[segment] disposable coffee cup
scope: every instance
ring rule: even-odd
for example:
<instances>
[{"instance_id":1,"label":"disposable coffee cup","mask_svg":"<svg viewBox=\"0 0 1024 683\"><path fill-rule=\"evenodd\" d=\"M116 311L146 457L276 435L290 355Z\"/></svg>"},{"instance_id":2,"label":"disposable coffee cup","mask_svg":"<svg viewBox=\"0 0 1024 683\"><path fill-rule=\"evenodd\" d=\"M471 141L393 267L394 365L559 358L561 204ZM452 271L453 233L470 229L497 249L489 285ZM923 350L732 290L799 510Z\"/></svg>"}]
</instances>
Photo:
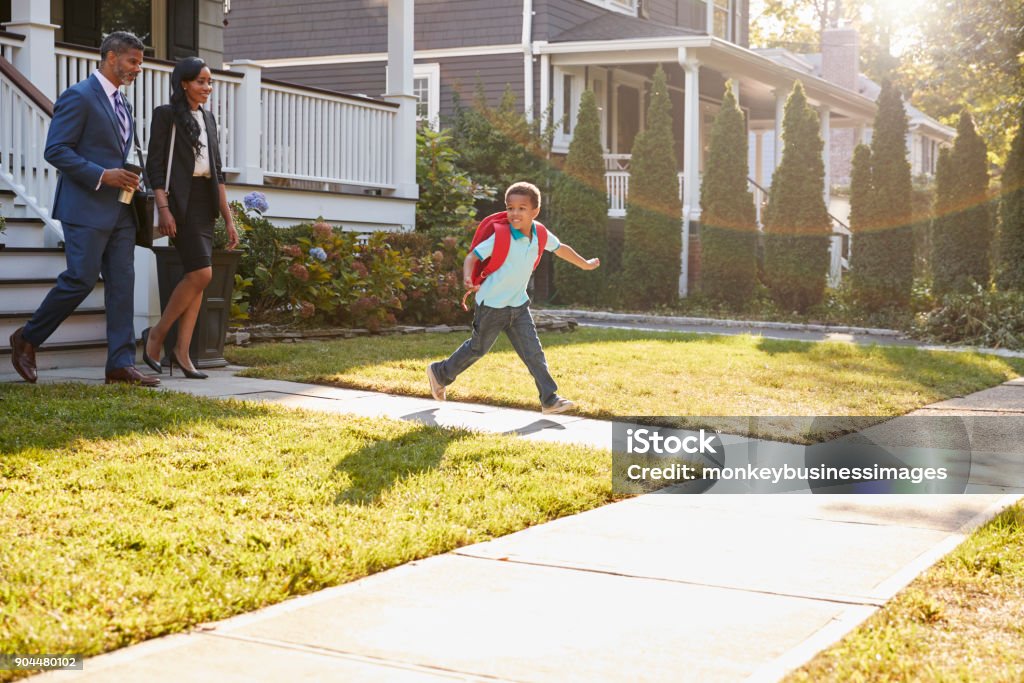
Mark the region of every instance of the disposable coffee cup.
<instances>
[{"instance_id":1,"label":"disposable coffee cup","mask_svg":"<svg viewBox=\"0 0 1024 683\"><path fill-rule=\"evenodd\" d=\"M118 197L118 201L124 204L130 204L135 191L133 190L122 189ZM143 171L142 167L131 163L127 163L122 167L126 170L139 176Z\"/></svg>"}]
</instances>

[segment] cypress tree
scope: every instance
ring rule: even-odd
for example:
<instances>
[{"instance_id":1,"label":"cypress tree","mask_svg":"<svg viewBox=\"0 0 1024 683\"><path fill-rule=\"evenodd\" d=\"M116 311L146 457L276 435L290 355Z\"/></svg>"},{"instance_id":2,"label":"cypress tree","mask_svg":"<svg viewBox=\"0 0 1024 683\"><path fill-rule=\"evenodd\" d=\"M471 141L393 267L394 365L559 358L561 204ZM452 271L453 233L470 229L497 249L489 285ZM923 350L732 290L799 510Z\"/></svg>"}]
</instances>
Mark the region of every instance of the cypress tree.
<instances>
[{"instance_id":1,"label":"cypress tree","mask_svg":"<svg viewBox=\"0 0 1024 683\"><path fill-rule=\"evenodd\" d=\"M936 168L936 186L931 233L932 254L931 259L933 286L934 293L940 294L956 290L954 284L958 278L959 266L959 246L954 223L953 208L956 204L956 181L951 156L951 149L944 147L939 150Z\"/></svg>"},{"instance_id":2,"label":"cypress tree","mask_svg":"<svg viewBox=\"0 0 1024 683\"><path fill-rule=\"evenodd\" d=\"M949 155L946 181L948 194L944 198L943 187L937 187L936 219L933 224L933 270L934 290L939 294L956 291L967 292L976 284L987 288L990 271L989 255L992 228L987 194L988 178L986 145L977 134L971 114L965 109L961 115L954 147Z\"/></svg>"},{"instance_id":3,"label":"cypress tree","mask_svg":"<svg viewBox=\"0 0 1024 683\"><path fill-rule=\"evenodd\" d=\"M874 272L870 265L878 260L880 241L874 238L872 231L877 222L874 215L875 201L875 189L872 177L872 148L860 143L855 149L852 161L850 185L850 227L853 234L851 244L851 264L850 281L856 298L866 306L874 294L872 277Z\"/></svg>"},{"instance_id":4,"label":"cypress tree","mask_svg":"<svg viewBox=\"0 0 1024 683\"><path fill-rule=\"evenodd\" d=\"M1004 290L1024 290L1024 115L1013 140L1002 178L1001 219L999 251L1000 257L999 287Z\"/></svg>"},{"instance_id":5,"label":"cypress tree","mask_svg":"<svg viewBox=\"0 0 1024 683\"><path fill-rule=\"evenodd\" d=\"M900 93L889 81L884 81L878 100L871 150L871 219L856 241L862 242L861 259L854 267L859 271L855 281L859 286L856 295L859 302L869 310L877 310L888 305L906 306L909 302L913 281L914 253L911 170L906 153L907 118Z\"/></svg>"},{"instance_id":6,"label":"cypress tree","mask_svg":"<svg viewBox=\"0 0 1024 683\"><path fill-rule=\"evenodd\" d=\"M555 216L554 228L557 235L587 258L598 257L606 262L607 234L607 197L605 185L603 150L600 137L600 122L594 92L587 90L582 95L576 124L563 171L558 177L551 202ZM555 281L559 299L563 303L597 304L599 295L604 291L603 268L588 273L560 259L555 259Z\"/></svg>"},{"instance_id":7,"label":"cypress tree","mask_svg":"<svg viewBox=\"0 0 1024 683\"><path fill-rule=\"evenodd\" d=\"M752 298L757 278L756 245L757 234L756 217L753 195L748 188L747 136L745 119L737 104L731 87L727 83L722 106L713 125L707 163L701 186L701 290L710 297L739 308Z\"/></svg>"},{"instance_id":8,"label":"cypress tree","mask_svg":"<svg viewBox=\"0 0 1024 683\"><path fill-rule=\"evenodd\" d=\"M831 230L824 199L824 166L822 156L823 143L819 131L819 120L816 112L808 105L802 84L798 80L786 103L783 124L784 151L781 162L775 171L764 216L765 230L765 277L774 299L786 310L802 311L822 301L829 267L829 243Z\"/></svg>"},{"instance_id":9,"label":"cypress tree","mask_svg":"<svg viewBox=\"0 0 1024 683\"><path fill-rule=\"evenodd\" d=\"M680 273L681 231L681 203L679 197L677 169L672 131L671 104L667 90L665 73L659 64L654 75L647 118L647 128L636 137L632 151L630 186L625 224L625 241L623 253L622 292L625 302L631 305L646 307L674 302L677 298Z\"/></svg>"}]
</instances>

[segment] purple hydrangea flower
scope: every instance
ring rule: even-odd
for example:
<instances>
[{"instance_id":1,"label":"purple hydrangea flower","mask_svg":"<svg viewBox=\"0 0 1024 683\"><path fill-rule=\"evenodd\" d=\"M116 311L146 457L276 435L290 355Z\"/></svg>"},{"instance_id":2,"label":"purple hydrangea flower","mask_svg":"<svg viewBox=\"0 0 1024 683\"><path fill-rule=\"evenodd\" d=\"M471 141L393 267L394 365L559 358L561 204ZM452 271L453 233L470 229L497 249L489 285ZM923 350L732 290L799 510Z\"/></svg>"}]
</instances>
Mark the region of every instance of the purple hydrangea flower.
<instances>
[{"instance_id":1,"label":"purple hydrangea flower","mask_svg":"<svg viewBox=\"0 0 1024 683\"><path fill-rule=\"evenodd\" d=\"M327 260L327 252L322 248L318 247L314 247L309 250L310 256L322 262Z\"/></svg>"},{"instance_id":2,"label":"purple hydrangea flower","mask_svg":"<svg viewBox=\"0 0 1024 683\"><path fill-rule=\"evenodd\" d=\"M246 209L256 211L262 215L264 213L270 208L265 195L262 192L254 191L246 195L243 199L243 204Z\"/></svg>"}]
</instances>

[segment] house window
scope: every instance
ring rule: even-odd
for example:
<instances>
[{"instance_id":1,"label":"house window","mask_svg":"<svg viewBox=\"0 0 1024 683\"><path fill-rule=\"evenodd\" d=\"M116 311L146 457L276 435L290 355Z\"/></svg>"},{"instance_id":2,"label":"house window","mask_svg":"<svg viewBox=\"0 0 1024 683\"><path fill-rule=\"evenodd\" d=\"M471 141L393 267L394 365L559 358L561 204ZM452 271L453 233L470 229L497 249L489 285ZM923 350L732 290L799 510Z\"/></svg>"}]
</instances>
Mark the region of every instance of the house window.
<instances>
[{"instance_id":1,"label":"house window","mask_svg":"<svg viewBox=\"0 0 1024 683\"><path fill-rule=\"evenodd\" d=\"M554 102L553 113L556 129L553 144L553 150L557 152L567 152L578 113L579 100L582 93L584 78L584 70L579 68L563 68L555 67L554 72Z\"/></svg>"},{"instance_id":2,"label":"house window","mask_svg":"<svg viewBox=\"0 0 1024 683\"><path fill-rule=\"evenodd\" d=\"M638 0L584 0L589 3L609 10L615 11L633 16L637 16L637 12Z\"/></svg>"},{"instance_id":3,"label":"house window","mask_svg":"<svg viewBox=\"0 0 1024 683\"><path fill-rule=\"evenodd\" d=\"M732 4L732 0L714 0L713 18L714 36L728 40L733 40L731 28L732 24L731 20Z\"/></svg>"},{"instance_id":4,"label":"house window","mask_svg":"<svg viewBox=\"0 0 1024 683\"><path fill-rule=\"evenodd\" d=\"M413 93L416 98L416 117L418 122L424 122L436 131L439 127L439 114L440 66L437 62L429 64L418 64L414 66L413 87Z\"/></svg>"}]
</instances>

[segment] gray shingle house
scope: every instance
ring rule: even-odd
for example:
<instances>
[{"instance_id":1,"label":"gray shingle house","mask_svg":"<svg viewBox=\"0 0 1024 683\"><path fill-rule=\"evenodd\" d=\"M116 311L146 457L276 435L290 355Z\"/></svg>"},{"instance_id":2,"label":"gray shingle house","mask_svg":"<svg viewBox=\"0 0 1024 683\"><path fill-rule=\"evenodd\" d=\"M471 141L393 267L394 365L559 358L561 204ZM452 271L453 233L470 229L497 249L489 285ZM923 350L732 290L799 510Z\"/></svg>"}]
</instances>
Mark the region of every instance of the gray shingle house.
<instances>
[{"instance_id":1,"label":"gray shingle house","mask_svg":"<svg viewBox=\"0 0 1024 683\"><path fill-rule=\"evenodd\" d=\"M796 79L803 81L810 102L821 112L823 134L840 127L859 131L874 118L875 103L867 97L810 73L799 65L780 63L748 49L749 0L475 0L414 0L414 85L418 117L434 124L451 113L454 92L471 95L479 82L495 104L507 85L516 93L528 117L552 107L555 119L568 121L554 132L555 152L567 152L581 92L591 88L599 101L611 217L623 216L629 180L629 156L635 135L643 129L647 87L658 64L667 71L675 124L675 146L680 172L684 273L678 286L684 296L694 269L689 267L690 235L698 234L700 179L711 122L720 105L726 81L731 79L750 129L770 134L779 143L783 105ZM376 1L295 0L284 5L273 0L250 0L233 5L225 34L225 53L229 60L244 52L274 77L327 89L376 95L387 91L386 47L388 43L387 10ZM837 279L843 266L845 241L835 240L833 276Z\"/></svg>"}]
</instances>

